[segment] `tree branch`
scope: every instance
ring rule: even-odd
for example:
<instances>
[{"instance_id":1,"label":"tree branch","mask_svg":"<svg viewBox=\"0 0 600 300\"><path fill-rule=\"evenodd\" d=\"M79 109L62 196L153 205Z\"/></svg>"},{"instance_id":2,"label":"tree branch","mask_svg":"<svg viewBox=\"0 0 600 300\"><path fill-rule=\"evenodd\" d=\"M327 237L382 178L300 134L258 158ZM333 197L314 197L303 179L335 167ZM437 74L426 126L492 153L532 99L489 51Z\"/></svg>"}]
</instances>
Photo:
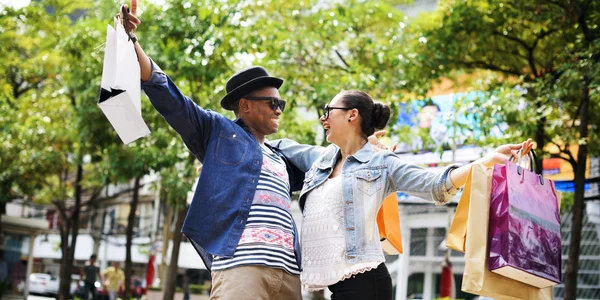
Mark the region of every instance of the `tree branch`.
<instances>
[{"instance_id":1,"label":"tree branch","mask_svg":"<svg viewBox=\"0 0 600 300\"><path fill-rule=\"evenodd\" d=\"M580 5L578 1L570 1L571 4L573 9L577 15L577 22L579 25L585 38L585 45L587 46L593 41L593 37L586 20L585 17L586 10L583 9Z\"/></svg>"},{"instance_id":2,"label":"tree branch","mask_svg":"<svg viewBox=\"0 0 600 300\"><path fill-rule=\"evenodd\" d=\"M16 109L16 108L15 104L11 101L10 100L8 97L5 97L5 100L8 105L11 109Z\"/></svg>"},{"instance_id":3,"label":"tree branch","mask_svg":"<svg viewBox=\"0 0 600 300\"><path fill-rule=\"evenodd\" d=\"M343 57L342 56L337 49L335 50L334 50L336 54L340 59L346 67L347 68L349 68L350 67Z\"/></svg>"},{"instance_id":4,"label":"tree branch","mask_svg":"<svg viewBox=\"0 0 600 300\"><path fill-rule=\"evenodd\" d=\"M557 143L551 140L550 143L554 144L559 150L559 154L560 158L570 163L571 163L574 167L577 163L571 153L567 148L567 145L565 144L564 148L561 149L560 145ZM567 157L563 156L564 153L565 155L566 153Z\"/></svg>"},{"instance_id":5,"label":"tree branch","mask_svg":"<svg viewBox=\"0 0 600 300\"><path fill-rule=\"evenodd\" d=\"M544 2L555 5L563 9L564 11L566 8L566 6L558 1L548 0L547 0Z\"/></svg>"},{"instance_id":6,"label":"tree branch","mask_svg":"<svg viewBox=\"0 0 600 300\"><path fill-rule=\"evenodd\" d=\"M520 72L514 70L501 68L501 67L491 64L487 62L479 61L473 61L469 62L465 61L454 61L453 63L457 64L458 65L462 65L468 68L475 68L486 69L500 72L517 76L520 76L525 75Z\"/></svg>"},{"instance_id":7,"label":"tree branch","mask_svg":"<svg viewBox=\"0 0 600 300\"><path fill-rule=\"evenodd\" d=\"M584 100L583 98L578 106L573 119L571 128L575 127L575 123L578 118L577 117L579 116Z\"/></svg>"},{"instance_id":8,"label":"tree branch","mask_svg":"<svg viewBox=\"0 0 600 300\"><path fill-rule=\"evenodd\" d=\"M529 51L531 52L534 49L522 40L516 37L508 35L505 35L499 32L495 31L494 30L493 35L507 39L515 42L521 45Z\"/></svg>"},{"instance_id":9,"label":"tree branch","mask_svg":"<svg viewBox=\"0 0 600 300\"><path fill-rule=\"evenodd\" d=\"M556 29L550 29L552 30L544 31L539 35L537 36L535 42L534 40L533 48L537 47L537 45L539 42L539 41L548 36L559 31Z\"/></svg>"},{"instance_id":10,"label":"tree branch","mask_svg":"<svg viewBox=\"0 0 600 300\"><path fill-rule=\"evenodd\" d=\"M490 50L490 52L497 53L502 55L509 54L513 55L524 60L528 60L528 56L526 56L522 54L517 51L513 50L494 49L492 50Z\"/></svg>"},{"instance_id":11,"label":"tree branch","mask_svg":"<svg viewBox=\"0 0 600 300\"><path fill-rule=\"evenodd\" d=\"M577 162L573 156L573 155L569 149L568 150L568 145L565 145L565 148L560 152L567 154L569 157L569 162L575 167L577 166Z\"/></svg>"},{"instance_id":12,"label":"tree branch","mask_svg":"<svg viewBox=\"0 0 600 300\"><path fill-rule=\"evenodd\" d=\"M70 223L69 219L66 213L67 212L67 208L66 207L62 201L54 200L52 202L57 208L62 220L67 224L65 224L67 228Z\"/></svg>"}]
</instances>

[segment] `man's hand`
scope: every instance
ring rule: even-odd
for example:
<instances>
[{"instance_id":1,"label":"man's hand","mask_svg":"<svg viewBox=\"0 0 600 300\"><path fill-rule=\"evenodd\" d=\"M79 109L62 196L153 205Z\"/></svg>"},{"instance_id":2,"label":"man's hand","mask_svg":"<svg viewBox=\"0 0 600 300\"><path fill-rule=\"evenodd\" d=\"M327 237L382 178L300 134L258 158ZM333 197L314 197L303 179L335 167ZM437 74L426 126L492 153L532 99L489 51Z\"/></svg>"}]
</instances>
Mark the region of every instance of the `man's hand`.
<instances>
[{"instance_id":1,"label":"man's hand","mask_svg":"<svg viewBox=\"0 0 600 300\"><path fill-rule=\"evenodd\" d=\"M372 145L374 150L378 152L380 151L387 150L394 152L397 146L397 143L395 143L391 146L388 147L388 146L382 143L379 139L382 136L387 132L385 130L381 130L376 132L372 135L367 138L369 143Z\"/></svg>"},{"instance_id":2,"label":"man's hand","mask_svg":"<svg viewBox=\"0 0 600 300\"><path fill-rule=\"evenodd\" d=\"M140 65L140 79L143 81L148 81L152 74L152 66L149 58L145 53L136 39L134 42L135 49L138 57L138 61ZM125 16L128 22L125 28L129 28L129 31L132 32L136 30L141 23L141 21L136 17L137 4L137 0L131 0L131 11L128 5L124 5L126 10L125 14L122 18L122 22L126 21L125 20Z\"/></svg>"},{"instance_id":3,"label":"man's hand","mask_svg":"<svg viewBox=\"0 0 600 300\"><path fill-rule=\"evenodd\" d=\"M131 3L131 10L129 10L129 6L128 5L124 5L127 12L126 11L126 15L122 20L124 23L127 18L128 22L127 26L124 24L125 28L129 28L130 31L134 31L138 28L136 27L141 24L141 21L137 18L136 13L137 6L137 2L136 0L132 0Z\"/></svg>"}]
</instances>

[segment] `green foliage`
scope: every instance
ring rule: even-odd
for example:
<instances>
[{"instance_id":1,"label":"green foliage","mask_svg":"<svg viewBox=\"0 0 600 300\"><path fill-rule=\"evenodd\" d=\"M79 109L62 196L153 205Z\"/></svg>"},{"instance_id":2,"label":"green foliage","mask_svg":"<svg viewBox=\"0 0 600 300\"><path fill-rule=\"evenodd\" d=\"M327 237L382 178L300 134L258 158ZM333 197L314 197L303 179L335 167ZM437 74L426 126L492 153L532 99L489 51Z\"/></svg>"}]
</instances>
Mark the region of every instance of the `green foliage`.
<instances>
[{"instance_id":1,"label":"green foliage","mask_svg":"<svg viewBox=\"0 0 600 300\"><path fill-rule=\"evenodd\" d=\"M560 211L563 213L564 213L570 210L573 205L574 201L574 193L565 192L561 193Z\"/></svg>"},{"instance_id":2,"label":"green foliage","mask_svg":"<svg viewBox=\"0 0 600 300\"><path fill-rule=\"evenodd\" d=\"M547 140L560 145L587 144L591 155L600 154L600 92L598 59L600 51L600 1L494 0L442 0L437 11L409 21L394 6L413 1L229 0L169 0L160 6L144 1L137 12L142 22L137 34L145 50L153 59L193 101L203 108L215 110L233 118L233 113L221 110L219 103L225 92L225 83L234 72L251 65L263 65L274 75L286 79L279 93L289 102L278 133L269 138L287 137L303 143L321 143L316 139L321 128L318 121L324 105L342 90L357 89L369 92L375 98L393 104L415 100L425 101L433 84L441 78L448 78L477 97L463 97L457 101L455 109L458 116L469 115L475 119L476 129L455 120L447 130L482 132L460 140L463 144L492 145L531 137L542 130ZM124 146L96 104L100 82L106 30L119 6L119 1L50 0L36 1L21 9L0 8L0 111L0 202L23 197L41 203L63 204L74 196L76 184L81 184L86 195L109 183L126 182L149 173L160 174L161 199L176 207L182 207L197 176L199 163L187 150L177 135L144 97L141 111L153 134ZM415 136L421 136L425 148L447 149L450 142L440 145L433 142L427 129L395 128L399 141L410 141ZM577 116L582 97L589 92L589 137L582 137ZM84 169L82 182L75 182L74 174L80 164ZM583 18L577 18L577 4L586 4ZM562 205L565 209L574 201L565 193ZM562 157L568 159L569 149L563 147ZM399 113L393 105L394 117Z\"/></svg>"},{"instance_id":3,"label":"green foliage","mask_svg":"<svg viewBox=\"0 0 600 300\"><path fill-rule=\"evenodd\" d=\"M248 20L252 25L246 39L251 46L245 49L249 55L257 58L256 63L265 65L273 73L287 80L281 90L284 97L290 100L291 107L303 107L320 115L324 106L341 90L356 89L367 91L375 98L391 104L402 99L398 91L402 86L402 70L397 69L398 55L404 47L401 41L402 31L402 14L383 2L375 1L358 2L354 1L332 4L319 1L264 1L248 7L248 16L255 16L256 20Z\"/></svg>"},{"instance_id":4,"label":"green foliage","mask_svg":"<svg viewBox=\"0 0 600 300\"><path fill-rule=\"evenodd\" d=\"M204 285L198 284L190 284L189 287L190 293L193 294L203 294L205 289Z\"/></svg>"},{"instance_id":5,"label":"green foliage","mask_svg":"<svg viewBox=\"0 0 600 300\"><path fill-rule=\"evenodd\" d=\"M498 1L494 0L462 1L447 0L442 2L435 13L423 15L406 26L406 41L410 43L409 50L401 61L401 67L408 74L406 89L424 96L435 80L444 77L454 79L468 77L474 80L465 84L469 91L478 91L483 93L480 99L464 101L456 107L459 113L469 113L475 116L484 135L466 141L470 144L488 145L509 140L513 142L534 136L539 132L538 125L542 126L547 141L563 145L583 142L597 144L597 130L590 130L590 139L580 140L577 116L581 95L582 79L587 75L597 87L598 77L598 46L587 45L582 41L580 25L569 4L562 1ZM597 108L600 102L596 88L591 88L590 121L591 128L599 128ZM585 21L592 25L598 20L600 8L596 3L589 3ZM509 125L503 132L502 140L496 139L489 133L502 122ZM597 26L593 26L597 42L599 38ZM590 151L597 153L598 148L590 147Z\"/></svg>"}]
</instances>

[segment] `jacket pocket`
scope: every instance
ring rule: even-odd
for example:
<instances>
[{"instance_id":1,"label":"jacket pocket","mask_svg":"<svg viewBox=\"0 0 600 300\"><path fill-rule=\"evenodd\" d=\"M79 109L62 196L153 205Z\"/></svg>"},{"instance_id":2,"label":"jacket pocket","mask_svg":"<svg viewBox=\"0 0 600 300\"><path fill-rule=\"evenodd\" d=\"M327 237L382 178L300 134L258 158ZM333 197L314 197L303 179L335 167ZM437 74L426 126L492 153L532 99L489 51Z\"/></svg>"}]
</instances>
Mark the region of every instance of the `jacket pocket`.
<instances>
[{"instance_id":1,"label":"jacket pocket","mask_svg":"<svg viewBox=\"0 0 600 300\"><path fill-rule=\"evenodd\" d=\"M242 139L242 137L236 135L236 133L229 132L222 130L219 134L216 149L216 158L219 162L223 164L234 165L238 165L243 161L248 149L248 143Z\"/></svg>"},{"instance_id":2,"label":"jacket pocket","mask_svg":"<svg viewBox=\"0 0 600 300\"><path fill-rule=\"evenodd\" d=\"M357 187L360 191L369 196L372 196L383 188L382 179L381 180L382 171L379 169L366 169L364 170L359 170L355 172L355 175Z\"/></svg>"}]
</instances>

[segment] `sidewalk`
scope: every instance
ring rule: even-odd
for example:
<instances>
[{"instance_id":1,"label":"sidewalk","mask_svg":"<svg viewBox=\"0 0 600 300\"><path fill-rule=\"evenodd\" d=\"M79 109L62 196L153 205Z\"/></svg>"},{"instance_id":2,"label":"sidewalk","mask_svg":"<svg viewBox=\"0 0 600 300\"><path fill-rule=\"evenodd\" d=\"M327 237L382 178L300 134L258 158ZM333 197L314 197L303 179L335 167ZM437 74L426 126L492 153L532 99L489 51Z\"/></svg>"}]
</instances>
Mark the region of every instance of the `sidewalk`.
<instances>
[{"instance_id":1,"label":"sidewalk","mask_svg":"<svg viewBox=\"0 0 600 300\"><path fill-rule=\"evenodd\" d=\"M146 297L147 300L162 300L163 298L163 293L161 292L153 291L149 291L147 296ZM190 294L190 300L208 300L210 296L206 295L202 295ZM175 300L183 300L183 293L176 293L174 299Z\"/></svg>"}]
</instances>

